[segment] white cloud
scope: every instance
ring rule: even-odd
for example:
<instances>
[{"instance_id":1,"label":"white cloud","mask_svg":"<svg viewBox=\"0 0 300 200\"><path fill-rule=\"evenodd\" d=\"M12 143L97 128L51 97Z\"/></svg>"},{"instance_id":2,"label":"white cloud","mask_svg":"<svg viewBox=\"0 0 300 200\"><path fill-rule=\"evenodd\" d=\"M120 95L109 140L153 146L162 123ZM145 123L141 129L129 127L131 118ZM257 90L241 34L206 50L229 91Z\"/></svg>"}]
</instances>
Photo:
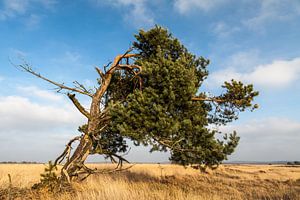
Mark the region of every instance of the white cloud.
<instances>
[{"instance_id":1,"label":"white cloud","mask_svg":"<svg viewBox=\"0 0 300 200\"><path fill-rule=\"evenodd\" d=\"M44 131L54 130L62 128L68 128L73 127L73 129L84 122L84 120L81 116L79 112L69 104L60 106L38 104L31 101L27 98L18 96L8 96L4 97L0 97L0 129L2 133L11 133L20 134L20 136L26 132L38 132L42 133Z\"/></svg>"},{"instance_id":2,"label":"white cloud","mask_svg":"<svg viewBox=\"0 0 300 200\"><path fill-rule=\"evenodd\" d=\"M82 115L72 106L60 100L61 106L55 106L39 104L32 101L30 99L19 96L7 96L5 97L0 97L0 141L2 142L0 146L0 161L21 161L25 160L30 161L40 161L44 162L48 160L56 158L64 148L65 145L70 139L79 134L77 130L78 126L86 122ZM168 161L169 154L162 154L157 152L152 154L149 153L149 148L143 147L135 147L130 141L128 145L132 146L132 152L126 157L131 161L149 161L159 162ZM29 90L34 93L33 96L40 96L44 97L49 96L48 92L46 92L46 96L43 95L45 91L32 87L21 88L26 91ZM102 157L97 156L97 157L87 159L90 161L103 161Z\"/></svg>"},{"instance_id":3,"label":"white cloud","mask_svg":"<svg viewBox=\"0 0 300 200\"><path fill-rule=\"evenodd\" d=\"M6 18L15 17L13 16L24 14L27 10L29 5L29 1L27 0L4 0L3 3L3 10L0 11L0 19L3 20L8 19Z\"/></svg>"},{"instance_id":4,"label":"white cloud","mask_svg":"<svg viewBox=\"0 0 300 200\"><path fill-rule=\"evenodd\" d=\"M241 30L242 29L237 26L230 26L227 24L223 22L219 22L215 24L214 24L213 28L213 32L218 36L222 38L226 37L232 34Z\"/></svg>"},{"instance_id":5,"label":"white cloud","mask_svg":"<svg viewBox=\"0 0 300 200\"><path fill-rule=\"evenodd\" d=\"M229 67L225 69L214 72L210 75L208 82L214 84L216 83L219 84L232 79L240 80L249 83L253 83L254 85L258 85L265 88L283 88L289 86L300 78L300 56L291 60L276 60L269 64L259 65L255 67L250 71L244 72L240 72L237 67Z\"/></svg>"},{"instance_id":6,"label":"white cloud","mask_svg":"<svg viewBox=\"0 0 300 200\"><path fill-rule=\"evenodd\" d=\"M221 128L222 131L229 132L236 130L241 138L240 143L235 153L231 156L231 160L253 160L259 161L292 160L300 160L299 150L300 134L300 122L286 118L266 118L259 120L253 120L248 122L244 124L237 125L233 125Z\"/></svg>"},{"instance_id":7,"label":"white cloud","mask_svg":"<svg viewBox=\"0 0 300 200\"><path fill-rule=\"evenodd\" d=\"M273 22L286 21L292 19L294 19L300 15L300 1L298 0L264 0L259 2L261 2L260 10L259 10L257 15L249 19L243 21L243 23L247 26L252 29L263 29L266 23Z\"/></svg>"},{"instance_id":8,"label":"white cloud","mask_svg":"<svg viewBox=\"0 0 300 200\"><path fill-rule=\"evenodd\" d=\"M37 6L41 6L46 9L53 9L54 5L58 2L55 0L3 0L3 7L1 11L0 9L0 20L5 20L19 16L25 18L25 24L30 27L34 27L37 26L41 19L42 18L38 15L32 12L33 8Z\"/></svg>"},{"instance_id":9,"label":"white cloud","mask_svg":"<svg viewBox=\"0 0 300 200\"><path fill-rule=\"evenodd\" d=\"M140 28L141 27L150 26L154 24L154 18L152 13L148 6L149 1L147 0L103 0L105 1L99 0L94 0L98 5L105 4L109 4L122 9L122 12L125 13L124 16L124 20L126 23L130 23Z\"/></svg>"},{"instance_id":10,"label":"white cloud","mask_svg":"<svg viewBox=\"0 0 300 200\"><path fill-rule=\"evenodd\" d=\"M54 93L53 91L51 92L44 90L38 88L34 86L29 86L23 87L25 86L19 86L17 89L22 93L27 96L32 96L41 98L45 100L54 101L62 101L63 99L64 98L60 95Z\"/></svg>"},{"instance_id":11,"label":"white cloud","mask_svg":"<svg viewBox=\"0 0 300 200\"><path fill-rule=\"evenodd\" d=\"M18 96L0 96L0 141L2 141L0 148L0 160L23 161L21 160L36 161L46 161L55 158L63 149L67 141L73 137L80 134L77 130L78 126L86 123L86 118L64 97L55 93L32 86L23 87L16 87L16 91L19 92Z\"/></svg>"},{"instance_id":12,"label":"white cloud","mask_svg":"<svg viewBox=\"0 0 300 200\"><path fill-rule=\"evenodd\" d=\"M216 7L221 5L227 2L229 0L175 0L174 5L175 8L178 12L182 14L186 14L190 13L191 10L195 9L199 9L203 11L209 11Z\"/></svg>"},{"instance_id":13,"label":"white cloud","mask_svg":"<svg viewBox=\"0 0 300 200\"><path fill-rule=\"evenodd\" d=\"M260 64L261 60L260 51L257 49L249 49L251 50L241 51L237 52L230 56L225 62L225 66L229 66L232 68L240 69L247 71L251 71L251 69L252 67Z\"/></svg>"}]
</instances>

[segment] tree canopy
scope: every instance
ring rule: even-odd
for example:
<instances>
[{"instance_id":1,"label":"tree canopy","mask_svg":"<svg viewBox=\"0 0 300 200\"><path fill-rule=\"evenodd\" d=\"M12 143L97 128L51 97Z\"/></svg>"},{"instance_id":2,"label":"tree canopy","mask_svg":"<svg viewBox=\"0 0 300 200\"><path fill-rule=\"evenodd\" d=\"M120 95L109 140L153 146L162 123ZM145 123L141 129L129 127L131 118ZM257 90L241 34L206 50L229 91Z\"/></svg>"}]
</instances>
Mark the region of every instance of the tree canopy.
<instances>
[{"instance_id":1,"label":"tree canopy","mask_svg":"<svg viewBox=\"0 0 300 200\"><path fill-rule=\"evenodd\" d=\"M143 67L143 71L140 73L141 83L141 87L134 88L131 81L132 77L124 75L124 76L117 75L122 87L115 87L110 90L112 99L114 104L107 106L111 106L110 111L112 118L109 128L110 132L132 140L138 145L142 144L152 146L151 151L164 151L169 150L171 154L170 160L176 163L185 165L190 164L204 164L210 166L218 164L225 159L233 152L238 143L239 139L235 132L229 135L225 134L223 140L219 140L215 138L217 131L210 128L212 124L219 125L226 125L227 123L237 119L238 112L248 109L253 109L258 106L252 104L253 98L259 94L253 90L253 85L245 85L240 82L235 81L227 82L222 86L225 90L224 94L214 97L209 97L204 93L199 92L202 84L208 75L207 67L209 63L207 59L193 55L175 38L165 29L158 26L146 32L140 30L133 45L138 55L135 61L136 64ZM124 92L123 88L131 88L127 93L126 90L122 97L113 98Z\"/></svg>"}]
</instances>

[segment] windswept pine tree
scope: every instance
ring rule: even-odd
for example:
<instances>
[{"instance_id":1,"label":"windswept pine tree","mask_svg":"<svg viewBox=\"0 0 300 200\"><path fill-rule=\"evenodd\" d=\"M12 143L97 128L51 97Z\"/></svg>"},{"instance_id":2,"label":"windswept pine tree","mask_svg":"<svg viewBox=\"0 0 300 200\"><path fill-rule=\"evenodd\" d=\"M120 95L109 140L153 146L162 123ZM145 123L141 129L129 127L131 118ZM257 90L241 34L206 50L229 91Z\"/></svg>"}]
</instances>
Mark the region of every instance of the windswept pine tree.
<instances>
[{"instance_id":1,"label":"windswept pine tree","mask_svg":"<svg viewBox=\"0 0 300 200\"><path fill-rule=\"evenodd\" d=\"M211 129L212 125L224 125L238 118L238 113L257 108L253 101L258 92L254 91L252 85L246 85L237 81L225 82L223 86L224 93L218 96L210 96L199 90L208 75L207 67L210 62L206 58L195 56L165 29L156 25L153 29L146 31L142 30L135 36L136 40L131 48L123 54L116 56L113 62L108 64L102 69L96 67L96 71L99 75L98 84L95 90L90 90L76 81L73 88L53 81L35 72L27 63L17 66L24 70L58 87L60 91L68 91L67 95L76 107L87 118L87 123L79 127L80 135L70 140L62 154L55 160L54 164L63 163L60 181L70 181L75 178L83 178L99 171L85 166L85 161L89 155L98 154L118 164L116 169L111 171L121 170L122 162L129 162L121 155L128 151L127 141L131 140L136 145L151 145L151 151L169 151L171 155L170 160L174 163L205 167L215 167L232 154L238 144L239 138L235 132L228 134L224 132L223 139L217 139L215 134L223 134L215 130ZM76 94L86 95L92 99L89 110L85 109L76 98ZM74 141L80 142L72 153L71 147Z\"/></svg>"}]
</instances>

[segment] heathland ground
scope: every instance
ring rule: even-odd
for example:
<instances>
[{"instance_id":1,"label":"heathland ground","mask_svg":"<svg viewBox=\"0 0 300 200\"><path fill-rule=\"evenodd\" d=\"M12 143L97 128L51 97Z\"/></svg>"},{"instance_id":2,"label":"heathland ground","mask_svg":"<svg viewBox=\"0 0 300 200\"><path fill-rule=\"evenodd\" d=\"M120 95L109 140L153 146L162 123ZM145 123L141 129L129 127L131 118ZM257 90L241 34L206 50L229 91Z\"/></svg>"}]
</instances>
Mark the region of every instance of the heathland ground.
<instances>
[{"instance_id":1,"label":"heathland ground","mask_svg":"<svg viewBox=\"0 0 300 200\"><path fill-rule=\"evenodd\" d=\"M226 199L278 199L295 200L300 199L300 166L274 165L268 165L226 164L213 171L209 170L205 173L199 171L191 168L185 168L181 166L168 164L137 164L128 170L113 174L108 174L92 175L82 182L73 184L74 191L70 193L58 193L52 194L45 191L37 192L29 188L34 184L38 182L45 166L41 164L0 164L0 199L36 199L77 200L81 199L126 200L148 200L152 199L159 200L180 200L187 199L192 200L211 199L215 200ZM113 165L107 164L88 164L95 166L99 169L113 167ZM8 173L11 177L11 185L9 180Z\"/></svg>"}]
</instances>

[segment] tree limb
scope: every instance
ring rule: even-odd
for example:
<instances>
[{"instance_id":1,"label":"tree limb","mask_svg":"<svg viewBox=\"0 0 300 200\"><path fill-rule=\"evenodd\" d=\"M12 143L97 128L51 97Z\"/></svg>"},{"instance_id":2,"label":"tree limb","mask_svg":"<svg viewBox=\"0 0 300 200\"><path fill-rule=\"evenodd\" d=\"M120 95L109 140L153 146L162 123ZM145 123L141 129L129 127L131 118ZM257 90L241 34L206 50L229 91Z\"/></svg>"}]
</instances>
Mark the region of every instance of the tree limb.
<instances>
[{"instance_id":1,"label":"tree limb","mask_svg":"<svg viewBox=\"0 0 300 200\"><path fill-rule=\"evenodd\" d=\"M76 137L70 140L66 146L66 147L62 154L55 160L54 165L55 166L63 161L65 157L66 157L68 153L71 149L71 147L72 143L76 141L76 140L80 140L81 138L81 136L76 136Z\"/></svg>"},{"instance_id":2,"label":"tree limb","mask_svg":"<svg viewBox=\"0 0 300 200\"><path fill-rule=\"evenodd\" d=\"M196 97L192 97L192 100L195 101L209 101L214 102L221 103L228 102L226 100L222 99L214 98L210 98Z\"/></svg>"},{"instance_id":3,"label":"tree limb","mask_svg":"<svg viewBox=\"0 0 300 200\"><path fill-rule=\"evenodd\" d=\"M123 55L119 55L115 57L114 61L111 67L107 72L109 74L113 73L118 66L119 62L124 58L128 58L135 57L139 54L130 54L128 53L132 51L132 49L130 49L126 51Z\"/></svg>"},{"instance_id":4,"label":"tree limb","mask_svg":"<svg viewBox=\"0 0 300 200\"><path fill-rule=\"evenodd\" d=\"M75 94L73 94L67 93L68 96L78 110L85 116L89 119L90 119L90 113L86 111L84 107L80 104L78 100L76 99Z\"/></svg>"},{"instance_id":5,"label":"tree limb","mask_svg":"<svg viewBox=\"0 0 300 200\"><path fill-rule=\"evenodd\" d=\"M142 67L137 65L122 64L118 64L117 67L119 69L128 69L132 71L135 76L141 73L142 71ZM134 71L134 69L138 69L139 70L138 72Z\"/></svg>"},{"instance_id":6,"label":"tree limb","mask_svg":"<svg viewBox=\"0 0 300 200\"><path fill-rule=\"evenodd\" d=\"M105 75L100 68L96 67L95 68L95 69L101 78L101 79L105 79Z\"/></svg>"},{"instance_id":7,"label":"tree limb","mask_svg":"<svg viewBox=\"0 0 300 200\"><path fill-rule=\"evenodd\" d=\"M99 101L100 103L101 99L105 93L106 92L111 80L113 73L118 69L118 65L121 60L121 59L126 58L136 57L138 55L136 54L130 54L128 53L132 51L132 49L128 49L123 55L120 55L116 56L113 62L113 63L109 69L105 74L104 76L104 80L102 82L101 86L97 89L95 93L92 97L91 110L91 114L90 112L91 117L98 115L98 114L100 110L99 105Z\"/></svg>"},{"instance_id":8,"label":"tree limb","mask_svg":"<svg viewBox=\"0 0 300 200\"><path fill-rule=\"evenodd\" d=\"M88 92L77 88L73 88L66 86L62 83L63 84L55 82L49 79L34 71L33 72L32 68L26 63L22 65L15 65L15 66L20 68L33 75L50 83L58 87L59 89L58 91L62 90L62 89L71 91L75 92L92 97L93 95Z\"/></svg>"},{"instance_id":9,"label":"tree limb","mask_svg":"<svg viewBox=\"0 0 300 200\"><path fill-rule=\"evenodd\" d=\"M177 141L175 141L172 145L167 143L171 141L169 140L165 140L157 138L153 136L153 140L162 145L170 149L171 150L175 151L188 152L201 152L202 150L193 149L181 148L175 147L175 145L183 140L184 139L181 139Z\"/></svg>"},{"instance_id":10,"label":"tree limb","mask_svg":"<svg viewBox=\"0 0 300 200\"><path fill-rule=\"evenodd\" d=\"M72 82L74 83L75 88L83 91L84 92L92 94L90 93L92 93L92 89L86 89L86 87L82 84L81 84L77 81Z\"/></svg>"}]
</instances>

